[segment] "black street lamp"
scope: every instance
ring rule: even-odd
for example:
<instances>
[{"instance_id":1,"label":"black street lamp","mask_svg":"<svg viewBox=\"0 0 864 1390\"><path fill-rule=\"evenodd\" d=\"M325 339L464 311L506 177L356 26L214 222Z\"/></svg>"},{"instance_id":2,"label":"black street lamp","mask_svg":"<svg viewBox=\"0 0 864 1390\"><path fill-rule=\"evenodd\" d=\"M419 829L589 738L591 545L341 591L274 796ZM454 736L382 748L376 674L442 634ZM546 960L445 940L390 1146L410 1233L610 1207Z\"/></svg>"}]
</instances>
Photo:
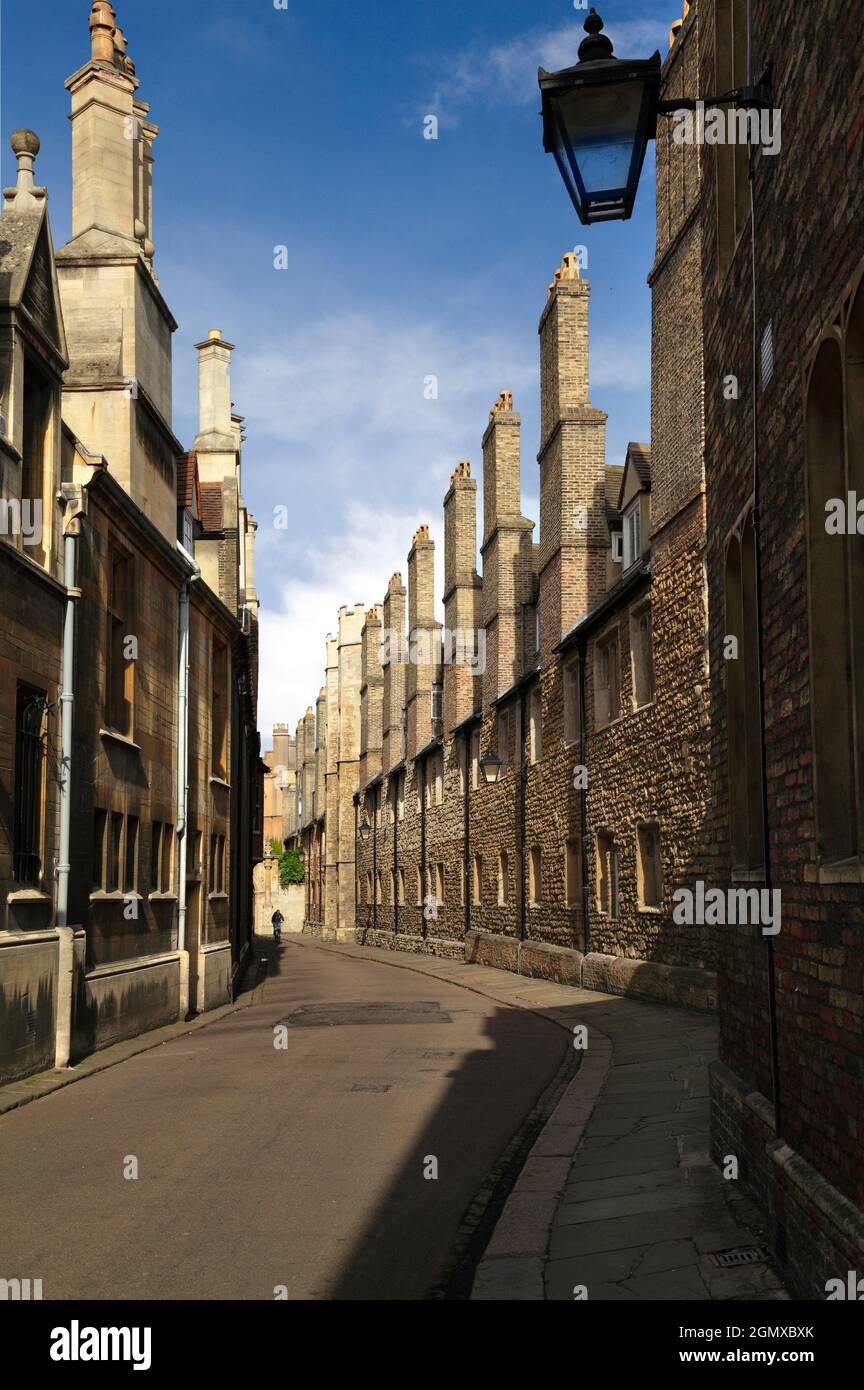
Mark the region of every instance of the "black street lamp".
<instances>
[{"instance_id":1,"label":"black street lamp","mask_svg":"<svg viewBox=\"0 0 864 1390\"><path fill-rule=\"evenodd\" d=\"M603 20L592 7L584 23L587 37L580 43L577 65L553 73L537 70L542 100L544 150L552 152L582 224L630 219L648 142L655 137L657 116L696 109L697 100L685 98L660 102L661 62L659 51L647 60L622 60L614 57L612 41L602 32ZM760 86L740 88L718 97L705 98L705 105L726 104L760 110L771 105L766 74Z\"/></svg>"},{"instance_id":2,"label":"black street lamp","mask_svg":"<svg viewBox=\"0 0 864 1390\"><path fill-rule=\"evenodd\" d=\"M359 826L359 834L362 841L367 842L371 834L372 828L371 823L365 810L364 809Z\"/></svg>"},{"instance_id":3,"label":"black street lamp","mask_svg":"<svg viewBox=\"0 0 864 1390\"><path fill-rule=\"evenodd\" d=\"M499 757L492 753L488 753L478 761L486 784L497 784L502 768L502 761Z\"/></svg>"}]
</instances>

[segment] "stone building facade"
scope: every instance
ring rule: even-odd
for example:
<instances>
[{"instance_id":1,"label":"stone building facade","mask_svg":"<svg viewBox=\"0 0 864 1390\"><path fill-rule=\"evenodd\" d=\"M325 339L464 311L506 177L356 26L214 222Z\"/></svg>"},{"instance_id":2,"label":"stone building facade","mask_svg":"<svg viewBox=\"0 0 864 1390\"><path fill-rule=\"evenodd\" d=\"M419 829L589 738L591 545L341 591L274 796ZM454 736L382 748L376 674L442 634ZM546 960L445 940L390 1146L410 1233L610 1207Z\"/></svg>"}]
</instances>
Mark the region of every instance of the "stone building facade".
<instances>
[{"instance_id":1,"label":"stone building facade","mask_svg":"<svg viewBox=\"0 0 864 1390\"><path fill-rule=\"evenodd\" d=\"M715 943L708 928L675 925L672 896L702 862L708 795L707 615L704 583L705 501L700 358L675 361L680 390L663 413L670 341L659 332L654 350L655 447L633 443L621 465L605 465L605 416L589 396L589 284L568 252L550 284L539 326L541 373L540 536L521 508L520 418L507 391L495 400L482 441L484 514L478 519L477 481L467 460L457 465L444 501L444 624L437 617L433 544L426 524L417 528L407 558L407 586L394 574L380 605L341 612L339 640L328 639L326 722L310 708L297 730L297 778L323 737L332 762L331 731L357 728L356 759L343 757L339 767L341 851L332 847L330 809L305 792L295 831L308 855L307 926L328 935L336 922L314 885L323 865L338 857L342 892L352 874L357 938L363 942L461 957L609 991L710 1007L715 1004ZM652 286L673 318L699 325L699 254L678 255L689 207L658 214L658 255ZM346 679L345 624L350 621L360 670Z\"/></svg>"},{"instance_id":2,"label":"stone building facade","mask_svg":"<svg viewBox=\"0 0 864 1390\"><path fill-rule=\"evenodd\" d=\"M752 53L755 79L773 59L774 107L782 112L782 148L776 156L754 150L751 187L747 147L705 147L700 175L710 622L711 850L720 885L766 887L781 893L782 915L778 934L727 925L719 946L721 1055L711 1074L715 1156L737 1155L742 1185L765 1208L789 1290L802 1298L824 1298L826 1281L864 1267L861 1137L864 1132L864 856L862 753L864 528L854 504L863 495L864 214L864 78L858 58L855 19L839 0L813 7L754 0ZM746 30L746 3L702 0L683 28L700 25L698 82L702 91L725 90L748 76L734 35ZM805 61L808 99L800 99Z\"/></svg>"},{"instance_id":3,"label":"stone building facade","mask_svg":"<svg viewBox=\"0 0 864 1390\"><path fill-rule=\"evenodd\" d=\"M72 102L72 238L53 255L43 190L34 185L32 169L39 142L31 132L15 132L18 184L4 196L1 352L3 503L42 500L44 521L35 545L19 532L0 536L4 602L0 777L5 813L0 820L0 1079L24 1075L228 1000L248 950L252 916L252 866L261 856L262 806L257 728L257 604L253 570L254 530L241 491L242 419L231 414L230 347L215 329L199 347L200 429L191 452L184 452L171 426L173 320L153 270L152 188L154 127L111 4L95 0L90 15L91 57L66 83Z\"/></svg>"}]
</instances>

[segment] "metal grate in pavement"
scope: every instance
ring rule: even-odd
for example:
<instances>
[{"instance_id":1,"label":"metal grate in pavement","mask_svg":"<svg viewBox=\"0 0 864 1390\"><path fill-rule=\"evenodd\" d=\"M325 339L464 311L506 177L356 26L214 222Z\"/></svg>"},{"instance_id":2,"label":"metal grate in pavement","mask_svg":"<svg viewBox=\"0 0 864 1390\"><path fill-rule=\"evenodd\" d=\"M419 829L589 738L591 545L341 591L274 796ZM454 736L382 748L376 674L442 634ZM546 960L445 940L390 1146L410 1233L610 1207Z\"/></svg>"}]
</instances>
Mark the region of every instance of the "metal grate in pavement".
<instances>
[{"instance_id":1,"label":"metal grate in pavement","mask_svg":"<svg viewBox=\"0 0 864 1390\"><path fill-rule=\"evenodd\" d=\"M737 1247L719 1252L712 1252L710 1257L717 1266L724 1268L746 1265L767 1261L767 1253L762 1247Z\"/></svg>"}]
</instances>

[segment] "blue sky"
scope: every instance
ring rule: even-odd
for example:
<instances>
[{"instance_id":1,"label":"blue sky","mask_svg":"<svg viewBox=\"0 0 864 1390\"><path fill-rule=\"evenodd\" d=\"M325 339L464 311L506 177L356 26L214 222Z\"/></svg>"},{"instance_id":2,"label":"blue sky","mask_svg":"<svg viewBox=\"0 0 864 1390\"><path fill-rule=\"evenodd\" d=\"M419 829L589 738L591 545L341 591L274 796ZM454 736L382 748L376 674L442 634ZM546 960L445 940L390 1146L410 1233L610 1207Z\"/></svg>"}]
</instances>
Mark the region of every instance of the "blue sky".
<instances>
[{"instance_id":1,"label":"blue sky","mask_svg":"<svg viewBox=\"0 0 864 1390\"><path fill-rule=\"evenodd\" d=\"M628 439L649 438L650 296L645 282L654 253L653 152L649 152L633 220L592 230L578 223L551 158L542 152L536 70L575 63L585 12L561 0L288 0L284 11L269 0L116 0L115 7L160 135L156 143L154 208L157 275L176 320L174 430L189 445L197 427L195 342L217 325L235 345L233 388L236 409L247 417L243 494L259 523L256 579L262 604L261 726L265 743L273 721L297 721L323 680L324 639L342 603L381 601L391 572L402 570L415 526L426 520L442 551L442 500L454 465L464 457L480 477L482 434L496 393L509 388L523 421L522 508L537 520L538 324L548 283L565 250L586 245L591 286L591 398L607 415L607 460L621 463ZM14 181L8 134L16 125L35 128L42 141L36 177L47 186L55 245L70 232L70 135L65 80L89 55L87 0L2 0L3 183ZM666 53L669 24L681 13L676 0L605 0L599 7L620 57ZM438 117L438 141L423 139L424 116ZM438 400L424 399L424 378L438 376ZM289 508L289 529L274 528L274 508ZM273 268L276 245L287 246L287 270Z\"/></svg>"}]
</instances>

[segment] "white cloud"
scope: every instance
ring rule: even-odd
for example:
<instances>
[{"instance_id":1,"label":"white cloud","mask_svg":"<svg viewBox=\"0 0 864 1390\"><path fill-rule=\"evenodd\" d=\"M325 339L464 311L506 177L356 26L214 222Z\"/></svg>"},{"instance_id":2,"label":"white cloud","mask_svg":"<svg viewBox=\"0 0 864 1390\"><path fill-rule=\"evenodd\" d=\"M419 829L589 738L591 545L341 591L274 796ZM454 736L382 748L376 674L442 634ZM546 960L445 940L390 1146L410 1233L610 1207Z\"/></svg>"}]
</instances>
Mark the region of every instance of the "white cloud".
<instances>
[{"instance_id":1,"label":"white cloud","mask_svg":"<svg viewBox=\"0 0 864 1390\"><path fill-rule=\"evenodd\" d=\"M335 630L341 605L381 603L391 574L400 570L407 585L407 554L415 528L425 521L436 544L436 595L443 594L443 498L458 458L469 457L478 483L478 529L482 527L481 436L498 389L511 389L532 437L539 391L535 341L527 339L524 354L501 337L452 332L433 322L404 322L394 330L390 314L382 310L380 319L359 311L322 320L310 330L294 329L260 349L236 354L234 396L247 419L250 439L244 470L244 493L259 523L256 563L257 587L262 598L261 635L260 726L265 736L274 722L295 722L315 700L324 678L325 634ZM649 351L602 339L592 346L592 384L633 390L648 381ZM538 521L534 459L535 440L527 434L523 441L523 510ZM439 401L424 400L423 378L433 372L439 377ZM288 528L277 530L273 511L285 507Z\"/></svg>"},{"instance_id":2,"label":"white cloud","mask_svg":"<svg viewBox=\"0 0 864 1390\"><path fill-rule=\"evenodd\" d=\"M407 588L407 555L413 535L422 518L412 512L389 511L364 502L351 502L341 526L326 538L316 538L300 544L284 532L272 532L264 538L267 550L289 544L293 550L291 564L296 576L280 586L278 593L261 612L261 647L263 658L259 694L259 724L265 744L274 722L289 722L292 730L309 705L313 706L325 677L326 633L337 634L339 607L361 604L367 609L383 600L391 575L399 571ZM443 523L440 506L436 515L428 517L431 538L435 541L435 588L439 601L443 591Z\"/></svg>"},{"instance_id":3,"label":"white cloud","mask_svg":"<svg viewBox=\"0 0 864 1390\"><path fill-rule=\"evenodd\" d=\"M584 35L581 19L577 15L577 21L551 30L531 30L503 43L488 45L479 42L470 48L443 61L426 110L437 114L442 121L458 121L461 108L478 99L501 103L538 102L537 70L540 66L551 72L578 62L578 47ZM668 22L648 18L606 23L604 30L612 40L616 57L648 57L657 49L664 55L668 46Z\"/></svg>"}]
</instances>

